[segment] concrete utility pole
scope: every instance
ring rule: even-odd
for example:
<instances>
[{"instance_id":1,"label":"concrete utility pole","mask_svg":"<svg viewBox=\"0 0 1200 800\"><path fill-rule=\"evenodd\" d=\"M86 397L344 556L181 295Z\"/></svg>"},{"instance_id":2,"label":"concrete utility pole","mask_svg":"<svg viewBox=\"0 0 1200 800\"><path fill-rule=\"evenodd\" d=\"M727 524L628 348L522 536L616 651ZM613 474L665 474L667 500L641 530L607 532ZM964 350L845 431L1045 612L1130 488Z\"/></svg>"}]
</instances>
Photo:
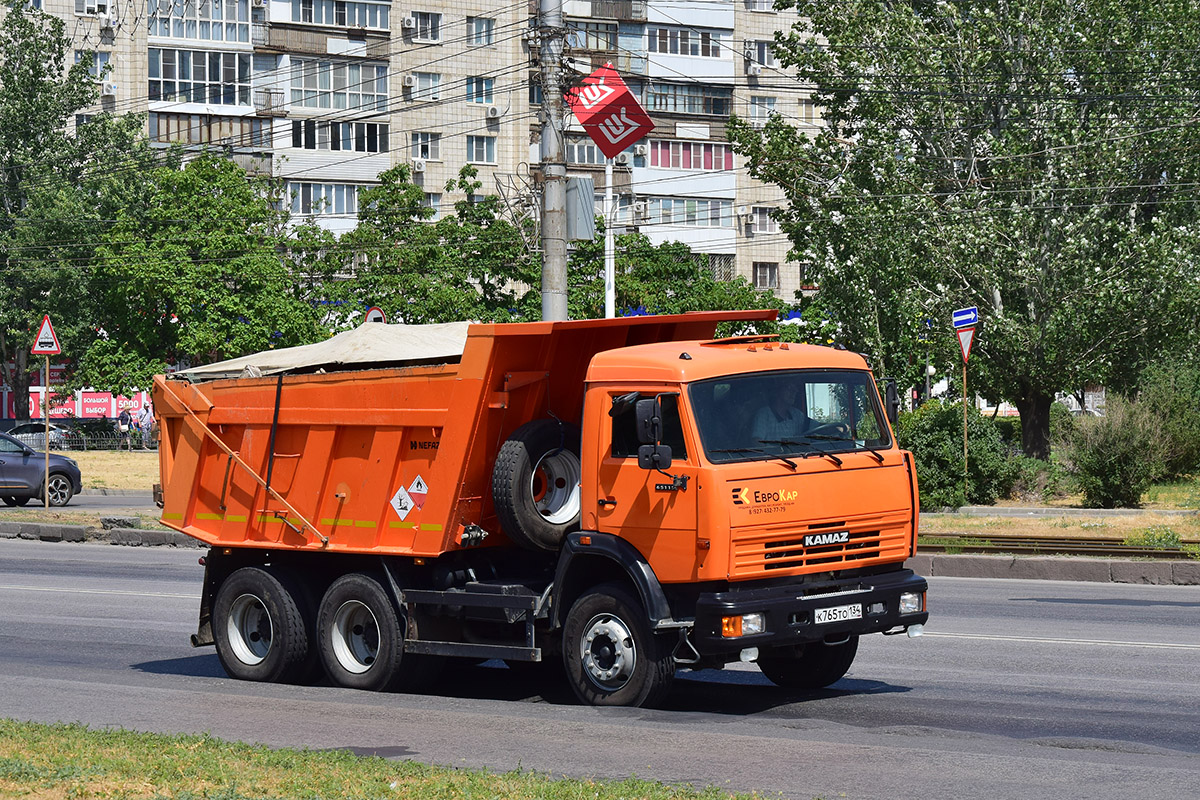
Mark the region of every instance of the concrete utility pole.
<instances>
[{"instance_id":1,"label":"concrete utility pole","mask_svg":"<svg viewBox=\"0 0 1200 800\"><path fill-rule=\"evenodd\" d=\"M542 260L542 320L566 320L568 316L567 291L566 163L563 132L564 106L562 79L562 58L565 35L561 0L540 0L540 63L545 117L541 134L541 153L543 184L543 196L541 230Z\"/></svg>"}]
</instances>

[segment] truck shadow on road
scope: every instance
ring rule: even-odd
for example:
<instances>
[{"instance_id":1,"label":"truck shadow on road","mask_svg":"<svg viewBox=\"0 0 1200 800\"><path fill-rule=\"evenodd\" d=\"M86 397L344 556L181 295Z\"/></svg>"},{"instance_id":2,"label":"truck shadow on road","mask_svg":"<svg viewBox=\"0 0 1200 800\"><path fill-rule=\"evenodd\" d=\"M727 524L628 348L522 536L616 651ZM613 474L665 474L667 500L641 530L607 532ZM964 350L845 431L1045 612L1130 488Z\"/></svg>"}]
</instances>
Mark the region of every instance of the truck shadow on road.
<instances>
[{"instance_id":1,"label":"truck shadow on road","mask_svg":"<svg viewBox=\"0 0 1200 800\"><path fill-rule=\"evenodd\" d=\"M843 697L905 693L912 688L878 681L844 678L829 688L809 691L788 690L775 686L758 672L739 670L706 670L697 672L680 671L662 711L741 715L764 712L775 708ZM421 694L459 699L541 703L556 705L579 705L564 675L554 667L510 669L500 661L472 665L451 664L441 671L436 681L422 689ZM214 652L209 652L180 658L149 661L131 665L133 669L150 674L222 679L227 677ZM316 685L331 686L327 681L321 680Z\"/></svg>"}]
</instances>

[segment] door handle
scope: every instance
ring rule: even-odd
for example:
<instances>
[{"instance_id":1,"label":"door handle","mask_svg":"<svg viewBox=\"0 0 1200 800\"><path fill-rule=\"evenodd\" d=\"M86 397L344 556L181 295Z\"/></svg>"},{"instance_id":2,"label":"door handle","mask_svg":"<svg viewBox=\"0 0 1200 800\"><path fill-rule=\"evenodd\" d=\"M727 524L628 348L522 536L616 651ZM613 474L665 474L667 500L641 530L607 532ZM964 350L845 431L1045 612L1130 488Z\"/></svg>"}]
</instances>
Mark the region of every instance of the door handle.
<instances>
[{"instance_id":1,"label":"door handle","mask_svg":"<svg viewBox=\"0 0 1200 800\"><path fill-rule=\"evenodd\" d=\"M618 506L617 505L617 501L609 499L599 499L597 504L603 507L609 506L614 507Z\"/></svg>"}]
</instances>

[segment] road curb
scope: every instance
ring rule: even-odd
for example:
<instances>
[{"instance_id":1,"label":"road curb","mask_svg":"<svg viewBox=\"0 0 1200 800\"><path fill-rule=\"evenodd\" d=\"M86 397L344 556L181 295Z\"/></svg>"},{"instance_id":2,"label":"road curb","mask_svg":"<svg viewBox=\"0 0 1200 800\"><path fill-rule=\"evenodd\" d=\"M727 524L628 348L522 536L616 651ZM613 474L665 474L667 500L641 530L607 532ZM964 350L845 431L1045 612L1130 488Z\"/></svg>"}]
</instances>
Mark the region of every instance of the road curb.
<instances>
[{"instance_id":1,"label":"road curb","mask_svg":"<svg viewBox=\"0 0 1200 800\"><path fill-rule=\"evenodd\" d=\"M197 549L207 547L204 543L172 530L164 529L119 528L107 529L92 528L83 526L28 522L0 521L0 539L21 539L54 542L107 542L114 545L131 546L167 546Z\"/></svg>"},{"instance_id":2,"label":"road curb","mask_svg":"<svg viewBox=\"0 0 1200 800\"><path fill-rule=\"evenodd\" d=\"M1193 561L1119 560L1061 556L960 555L928 554L911 557L904 565L918 574L929 577L957 577L1002 578L1166 585L1200 585L1200 562Z\"/></svg>"}]
</instances>

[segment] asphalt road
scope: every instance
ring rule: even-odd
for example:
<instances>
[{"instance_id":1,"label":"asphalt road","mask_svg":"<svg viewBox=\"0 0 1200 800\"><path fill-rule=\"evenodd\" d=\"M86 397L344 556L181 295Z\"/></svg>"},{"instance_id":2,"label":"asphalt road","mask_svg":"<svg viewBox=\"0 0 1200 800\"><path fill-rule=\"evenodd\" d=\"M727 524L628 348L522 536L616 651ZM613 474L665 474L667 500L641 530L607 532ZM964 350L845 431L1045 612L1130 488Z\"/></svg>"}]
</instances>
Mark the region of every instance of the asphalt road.
<instances>
[{"instance_id":1,"label":"asphalt road","mask_svg":"<svg viewBox=\"0 0 1200 800\"><path fill-rule=\"evenodd\" d=\"M195 627L199 579L196 551L0 541L0 716L170 732L200 732L267 744L335 748L450 765L545 771L554 775L646 778L781 793L790 798L1180 798L1200 796L1200 588L1007 580L932 579L928 635L919 639L867 637L847 679L820 693L790 694L772 687L752 668L681 675L667 710L595 709L571 704L567 690L490 665L455 670L429 695L377 695L327 687L274 686L231 681L224 676L211 648L192 650L186 640Z\"/></svg>"}]
</instances>

